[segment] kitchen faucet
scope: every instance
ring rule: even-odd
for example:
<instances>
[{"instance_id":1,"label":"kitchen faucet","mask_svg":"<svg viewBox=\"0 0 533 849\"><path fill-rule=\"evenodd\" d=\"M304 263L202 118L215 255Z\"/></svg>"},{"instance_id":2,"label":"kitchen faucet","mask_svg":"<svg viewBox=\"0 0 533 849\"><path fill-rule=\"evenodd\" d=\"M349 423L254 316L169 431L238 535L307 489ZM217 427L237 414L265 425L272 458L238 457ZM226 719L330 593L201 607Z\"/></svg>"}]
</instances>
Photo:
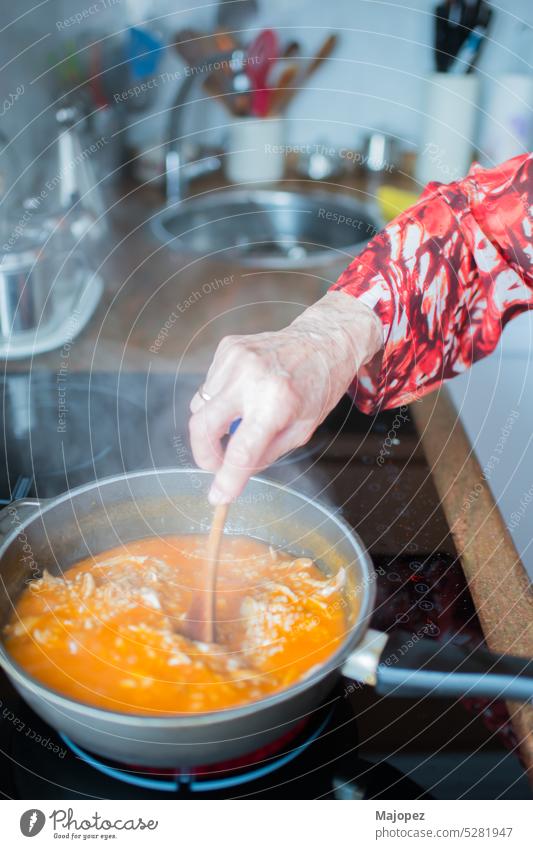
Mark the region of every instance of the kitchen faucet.
<instances>
[{"instance_id":1,"label":"kitchen faucet","mask_svg":"<svg viewBox=\"0 0 533 849\"><path fill-rule=\"evenodd\" d=\"M221 166L221 158L211 155L193 162L186 162L183 153L183 126L186 107L190 101L195 81L204 79L209 74L216 63L231 62L234 52L227 52L219 54L215 54L204 61L203 66L195 69L195 73L185 77L178 91L171 109L165 146L165 191L167 205L182 201L186 195L188 183L194 178L210 172L217 171Z\"/></svg>"}]
</instances>

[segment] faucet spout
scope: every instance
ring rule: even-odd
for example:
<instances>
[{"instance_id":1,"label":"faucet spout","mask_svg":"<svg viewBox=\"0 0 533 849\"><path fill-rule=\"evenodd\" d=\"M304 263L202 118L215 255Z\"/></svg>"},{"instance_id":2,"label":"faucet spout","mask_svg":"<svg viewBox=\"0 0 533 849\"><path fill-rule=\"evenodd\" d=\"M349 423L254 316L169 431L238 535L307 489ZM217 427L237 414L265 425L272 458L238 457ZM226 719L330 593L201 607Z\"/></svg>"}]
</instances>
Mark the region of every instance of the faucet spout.
<instances>
[{"instance_id":1,"label":"faucet spout","mask_svg":"<svg viewBox=\"0 0 533 849\"><path fill-rule=\"evenodd\" d=\"M203 66L196 68L194 74L186 76L179 88L174 102L171 108L165 145L165 191L167 205L183 200L187 193L188 180L187 176L189 170L183 152L183 125L187 105L190 101L196 80L203 80L210 74L215 64L223 62L231 62L233 53L223 53L212 56L205 60ZM197 167L191 169L195 176L219 168L221 164L219 158L210 156L197 163Z\"/></svg>"}]
</instances>

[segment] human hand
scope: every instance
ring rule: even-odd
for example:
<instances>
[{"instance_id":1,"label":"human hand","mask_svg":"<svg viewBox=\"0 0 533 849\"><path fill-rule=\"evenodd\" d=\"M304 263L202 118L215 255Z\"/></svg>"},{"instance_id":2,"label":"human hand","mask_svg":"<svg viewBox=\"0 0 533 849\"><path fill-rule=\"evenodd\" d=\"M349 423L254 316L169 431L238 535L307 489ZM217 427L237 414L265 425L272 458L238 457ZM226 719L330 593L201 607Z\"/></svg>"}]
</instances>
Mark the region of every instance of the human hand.
<instances>
[{"instance_id":1,"label":"human hand","mask_svg":"<svg viewBox=\"0 0 533 849\"><path fill-rule=\"evenodd\" d=\"M206 401L197 392L191 403L190 435L194 459L201 468L215 473L215 479L209 494L211 504L229 502L241 493L250 477L289 451L306 443L319 425L348 389L359 368L371 359L383 343L381 323L373 311L353 297L342 292L330 292L282 331L226 337L219 345L201 391L210 398ZM221 441L236 418L242 418L241 425L231 438L224 454Z\"/></svg>"}]
</instances>

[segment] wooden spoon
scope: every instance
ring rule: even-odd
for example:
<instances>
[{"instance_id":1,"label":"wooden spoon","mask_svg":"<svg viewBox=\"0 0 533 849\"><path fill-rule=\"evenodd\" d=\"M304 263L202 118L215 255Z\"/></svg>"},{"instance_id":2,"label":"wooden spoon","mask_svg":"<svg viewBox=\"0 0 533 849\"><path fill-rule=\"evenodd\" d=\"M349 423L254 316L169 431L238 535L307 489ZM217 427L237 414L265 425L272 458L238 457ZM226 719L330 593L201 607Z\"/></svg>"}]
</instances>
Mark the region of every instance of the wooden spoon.
<instances>
[{"instance_id":1,"label":"wooden spoon","mask_svg":"<svg viewBox=\"0 0 533 849\"><path fill-rule=\"evenodd\" d=\"M221 504L216 506L207 544L207 552L202 580L202 586L194 592L192 601L184 621L183 632L189 639L206 643L215 643L216 586L217 570L224 528L229 508L229 504Z\"/></svg>"}]
</instances>

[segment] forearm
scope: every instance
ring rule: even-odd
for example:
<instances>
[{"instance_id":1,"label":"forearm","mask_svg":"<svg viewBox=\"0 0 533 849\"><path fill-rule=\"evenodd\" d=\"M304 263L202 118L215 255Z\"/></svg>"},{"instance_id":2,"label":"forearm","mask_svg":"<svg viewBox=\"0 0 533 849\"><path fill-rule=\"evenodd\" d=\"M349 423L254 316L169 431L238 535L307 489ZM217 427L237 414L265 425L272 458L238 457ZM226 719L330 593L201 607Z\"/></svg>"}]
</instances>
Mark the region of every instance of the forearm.
<instances>
[{"instance_id":1,"label":"forearm","mask_svg":"<svg viewBox=\"0 0 533 849\"><path fill-rule=\"evenodd\" d=\"M520 157L490 172L475 168L465 180L446 186L431 184L417 204L389 224L343 274L333 288L349 294L372 309L382 323L384 338L383 355L379 369L360 374L353 387L356 403L366 412L405 403L436 387L445 379L460 373L494 349L506 322L516 314L533 306L533 277L531 257L531 207L533 196L531 157Z\"/></svg>"},{"instance_id":2,"label":"forearm","mask_svg":"<svg viewBox=\"0 0 533 849\"><path fill-rule=\"evenodd\" d=\"M339 396L349 389L357 374L376 354L384 346L383 326L376 313L360 300L342 291L331 291L297 317L289 328L297 332L319 344L330 373L336 377L331 382L332 393L331 404L335 404Z\"/></svg>"}]
</instances>

